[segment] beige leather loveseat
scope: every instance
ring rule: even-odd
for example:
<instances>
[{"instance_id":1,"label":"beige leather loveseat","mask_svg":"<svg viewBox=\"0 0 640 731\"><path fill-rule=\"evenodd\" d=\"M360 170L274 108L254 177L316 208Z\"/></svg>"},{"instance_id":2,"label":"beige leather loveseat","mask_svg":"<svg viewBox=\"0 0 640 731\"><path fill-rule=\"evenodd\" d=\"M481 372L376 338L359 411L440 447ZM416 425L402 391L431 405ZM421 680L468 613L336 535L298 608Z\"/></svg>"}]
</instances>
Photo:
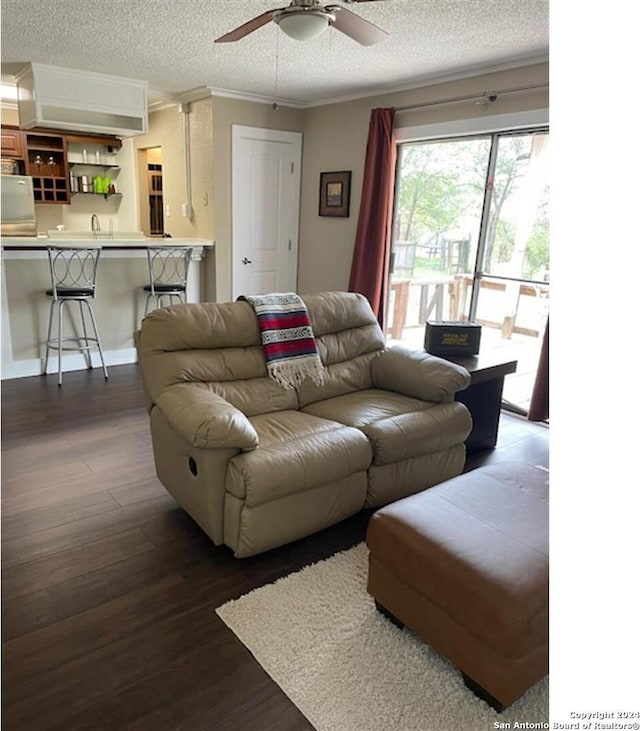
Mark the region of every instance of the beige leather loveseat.
<instances>
[{"instance_id":1,"label":"beige leather loveseat","mask_svg":"<svg viewBox=\"0 0 640 731\"><path fill-rule=\"evenodd\" d=\"M136 339L149 411L156 471L164 486L216 544L227 544L238 558L250 556L329 527L366 507L379 507L461 473L465 458L464 442L472 426L466 406L453 400L455 392L468 386L469 374L462 368L420 351L386 350L383 335L366 297L355 293L331 292L303 295L325 369L324 382L318 386L308 379L297 389L283 389L267 375L255 313L247 302L178 305L152 312L144 320Z\"/></svg>"}]
</instances>

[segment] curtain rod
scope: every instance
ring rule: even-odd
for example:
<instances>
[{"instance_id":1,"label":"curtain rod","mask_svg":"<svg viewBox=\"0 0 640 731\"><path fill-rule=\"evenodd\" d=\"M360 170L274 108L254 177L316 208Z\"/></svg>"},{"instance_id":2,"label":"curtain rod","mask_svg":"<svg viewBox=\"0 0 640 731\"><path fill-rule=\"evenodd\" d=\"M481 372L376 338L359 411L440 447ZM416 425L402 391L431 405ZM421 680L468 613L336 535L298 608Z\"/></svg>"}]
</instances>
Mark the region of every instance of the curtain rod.
<instances>
[{"instance_id":1,"label":"curtain rod","mask_svg":"<svg viewBox=\"0 0 640 731\"><path fill-rule=\"evenodd\" d=\"M546 88L550 87L548 83L527 86L511 88L493 91L487 91L477 94L466 95L439 100L397 107L395 107L395 112L400 112L423 108L431 106L478 99L483 99L493 103L500 95Z\"/></svg>"}]
</instances>

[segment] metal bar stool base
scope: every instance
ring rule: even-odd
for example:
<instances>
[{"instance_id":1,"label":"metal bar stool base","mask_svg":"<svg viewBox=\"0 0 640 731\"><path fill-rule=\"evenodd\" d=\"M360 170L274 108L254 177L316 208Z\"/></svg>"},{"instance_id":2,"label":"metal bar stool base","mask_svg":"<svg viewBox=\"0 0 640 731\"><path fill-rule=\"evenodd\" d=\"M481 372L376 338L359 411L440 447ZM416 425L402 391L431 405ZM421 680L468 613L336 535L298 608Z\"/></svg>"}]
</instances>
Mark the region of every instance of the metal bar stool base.
<instances>
[{"instance_id":1,"label":"metal bar stool base","mask_svg":"<svg viewBox=\"0 0 640 731\"><path fill-rule=\"evenodd\" d=\"M105 363L92 306L87 298L60 298L52 300L51 304L43 371L43 375L47 374L50 350L58 351L58 386L62 386L62 351L74 351L83 353L89 370L94 368L91 359L91 352L97 350L99 354L105 380L108 380L108 371ZM62 331L63 325L63 311L64 305L69 302L77 302L80 310L83 334L75 337L64 336ZM83 309L83 305L87 307L94 335L93 337L88 335ZM52 337L51 333L56 306L58 311L58 337Z\"/></svg>"}]
</instances>

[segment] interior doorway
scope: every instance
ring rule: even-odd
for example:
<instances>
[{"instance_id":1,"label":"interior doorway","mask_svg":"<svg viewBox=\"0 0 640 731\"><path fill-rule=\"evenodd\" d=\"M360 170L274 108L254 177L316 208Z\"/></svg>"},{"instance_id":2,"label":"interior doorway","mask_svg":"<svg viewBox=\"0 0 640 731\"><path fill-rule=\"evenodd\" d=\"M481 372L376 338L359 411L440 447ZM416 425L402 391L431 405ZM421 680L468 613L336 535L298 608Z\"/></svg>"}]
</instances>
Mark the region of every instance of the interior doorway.
<instances>
[{"instance_id":1,"label":"interior doorway","mask_svg":"<svg viewBox=\"0 0 640 731\"><path fill-rule=\"evenodd\" d=\"M149 205L149 227L151 236L162 236L164 232L163 178L162 167L162 147L154 147L146 150L147 162L147 181Z\"/></svg>"},{"instance_id":2,"label":"interior doorway","mask_svg":"<svg viewBox=\"0 0 640 731\"><path fill-rule=\"evenodd\" d=\"M297 279L302 133L232 125L232 296L297 291Z\"/></svg>"},{"instance_id":3,"label":"interior doorway","mask_svg":"<svg viewBox=\"0 0 640 731\"><path fill-rule=\"evenodd\" d=\"M158 146L139 150L138 166L139 170L139 192L141 229L148 237L161 237L165 234L164 227L163 173L162 154L162 147Z\"/></svg>"},{"instance_id":4,"label":"interior doorway","mask_svg":"<svg viewBox=\"0 0 640 731\"><path fill-rule=\"evenodd\" d=\"M388 339L423 348L425 320L477 321L483 326L482 349L500 349L506 360L518 359L517 372L506 379L502 398L516 410L527 413L549 310L548 132L547 128L492 133L460 138L405 143L400 145L392 245Z\"/></svg>"}]
</instances>

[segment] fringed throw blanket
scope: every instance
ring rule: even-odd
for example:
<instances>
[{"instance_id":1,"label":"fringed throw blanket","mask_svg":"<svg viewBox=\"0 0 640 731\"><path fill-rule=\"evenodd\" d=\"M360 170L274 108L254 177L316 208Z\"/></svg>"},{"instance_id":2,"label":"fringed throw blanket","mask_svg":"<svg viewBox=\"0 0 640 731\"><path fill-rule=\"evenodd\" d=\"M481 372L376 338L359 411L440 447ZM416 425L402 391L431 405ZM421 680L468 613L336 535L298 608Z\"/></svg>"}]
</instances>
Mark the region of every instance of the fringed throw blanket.
<instances>
[{"instance_id":1,"label":"fringed throw blanket","mask_svg":"<svg viewBox=\"0 0 640 731\"><path fill-rule=\"evenodd\" d=\"M293 293L242 296L237 299L245 300L251 304L257 316L263 350L269 376L286 389L298 387L307 377L317 384L322 382L324 371L317 349L314 335L306 308L300 297Z\"/></svg>"}]
</instances>

